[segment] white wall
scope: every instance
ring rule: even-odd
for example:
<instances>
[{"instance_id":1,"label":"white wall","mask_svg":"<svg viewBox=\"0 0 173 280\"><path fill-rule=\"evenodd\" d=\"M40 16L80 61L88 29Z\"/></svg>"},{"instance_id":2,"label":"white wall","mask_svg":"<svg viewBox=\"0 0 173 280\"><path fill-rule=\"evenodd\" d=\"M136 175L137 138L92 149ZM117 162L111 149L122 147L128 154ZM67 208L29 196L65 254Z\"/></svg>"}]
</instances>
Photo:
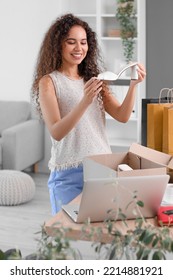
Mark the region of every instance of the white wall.
<instances>
[{"instance_id":1,"label":"white wall","mask_svg":"<svg viewBox=\"0 0 173 280\"><path fill-rule=\"evenodd\" d=\"M32 82L33 73L38 51L44 34L50 25L60 14L61 2L60 0L0 0L0 100L23 100L30 101L30 90Z\"/></svg>"},{"instance_id":2,"label":"white wall","mask_svg":"<svg viewBox=\"0 0 173 280\"><path fill-rule=\"evenodd\" d=\"M61 0L0 0L0 100L21 100L30 101L30 92L34 70L38 52L45 32L46 32L50 25L61 13ZM47 166L50 155L50 138L46 128L45 133L45 144L44 159L39 164L39 172L49 172Z\"/></svg>"}]
</instances>

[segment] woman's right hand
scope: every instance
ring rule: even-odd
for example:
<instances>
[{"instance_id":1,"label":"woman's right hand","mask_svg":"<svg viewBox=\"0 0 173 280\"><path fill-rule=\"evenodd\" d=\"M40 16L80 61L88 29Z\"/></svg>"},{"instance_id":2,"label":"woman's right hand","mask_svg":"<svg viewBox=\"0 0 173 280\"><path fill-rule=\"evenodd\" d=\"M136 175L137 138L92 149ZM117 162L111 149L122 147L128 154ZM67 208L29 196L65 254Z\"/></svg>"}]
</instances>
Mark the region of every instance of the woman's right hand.
<instances>
[{"instance_id":1,"label":"woman's right hand","mask_svg":"<svg viewBox=\"0 0 173 280\"><path fill-rule=\"evenodd\" d=\"M97 79L96 77L93 77L85 83L84 90L84 100L89 104L93 103L92 102L98 95L101 92L102 88L102 83L103 83L102 81Z\"/></svg>"}]
</instances>

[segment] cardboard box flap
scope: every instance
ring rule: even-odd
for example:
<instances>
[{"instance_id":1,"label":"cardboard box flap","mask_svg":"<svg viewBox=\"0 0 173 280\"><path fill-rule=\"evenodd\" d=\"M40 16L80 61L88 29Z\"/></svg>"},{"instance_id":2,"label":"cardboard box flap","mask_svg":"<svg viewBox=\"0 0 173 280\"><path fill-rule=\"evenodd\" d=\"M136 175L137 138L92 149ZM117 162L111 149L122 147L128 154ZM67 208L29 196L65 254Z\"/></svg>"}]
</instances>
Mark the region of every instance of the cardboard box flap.
<instances>
[{"instance_id":1,"label":"cardboard box flap","mask_svg":"<svg viewBox=\"0 0 173 280\"><path fill-rule=\"evenodd\" d=\"M127 161L127 153L125 152L121 153L113 154L102 154L90 156L88 158L100 164L108 167L115 170L118 165L119 164L128 162Z\"/></svg>"},{"instance_id":2,"label":"cardboard box flap","mask_svg":"<svg viewBox=\"0 0 173 280\"><path fill-rule=\"evenodd\" d=\"M103 165L97 162L92 159L88 158L85 158L83 161L83 171L84 171L83 175L84 177L84 181L86 181L92 179L96 179L107 178L111 177L116 178L117 176L117 172L111 168L105 165Z\"/></svg>"},{"instance_id":3,"label":"cardboard box flap","mask_svg":"<svg viewBox=\"0 0 173 280\"><path fill-rule=\"evenodd\" d=\"M145 158L141 158L141 169L148 169L155 168L159 168L163 167L165 170L166 172L166 166L165 166L162 164L155 162L152 161Z\"/></svg>"},{"instance_id":4,"label":"cardboard box flap","mask_svg":"<svg viewBox=\"0 0 173 280\"><path fill-rule=\"evenodd\" d=\"M173 158L171 156L171 158L167 166L169 167L167 168L173 169Z\"/></svg>"},{"instance_id":5,"label":"cardboard box flap","mask_svg":"<svg viewBox=\"0 0 173 280\"><path fill-rule=\"evenodd\" d=\"M128 151L127 157L127 161L126 163L133 169L141 169L141 157L140 157L137 155L133 153L129 152Z\"/></svg>"},{"instance_id":6,"label":"cardboard box flap","mask_svg":"<svg viewBox=\"0 0 173 280\"><path fill-rule=\"evenodd\" d=\"M173 169L173 163L172 156L155 150L141 145L136 143L134 143L130 146L129 151L139 156L147 159L158 163L163 165L168 166L168 163Z\"/></svg>"},{"instance_id":7,"label":"cardboard box flap","mask_svg":"<svg viewBox=\"0 0 173 280\"><path fill-rule=\"evenodd\" d=\"M146 169L141 170L125 171L118 171L117 173L118 177L122 177L137 176L148 176L159 175L163 175L167 174L166 172L166 168L164 167L160 168L156 168Z\"/></svg>"},{"instance_id":8,"label":"cardboard box flap","mask_svg":"<svg viewBox=\"0 0 173 280\"><path fill-rule=\"evenodd\" d=\"M135 154L130 152L120 152L122 153L105 154L95 155L87 157L88 159L92 160L97 163L101 165L106 166L114 170L117 170L118 165L121 164L127 164L133 169L141 169L141 158Z\"/></svg>"}]
</instances>

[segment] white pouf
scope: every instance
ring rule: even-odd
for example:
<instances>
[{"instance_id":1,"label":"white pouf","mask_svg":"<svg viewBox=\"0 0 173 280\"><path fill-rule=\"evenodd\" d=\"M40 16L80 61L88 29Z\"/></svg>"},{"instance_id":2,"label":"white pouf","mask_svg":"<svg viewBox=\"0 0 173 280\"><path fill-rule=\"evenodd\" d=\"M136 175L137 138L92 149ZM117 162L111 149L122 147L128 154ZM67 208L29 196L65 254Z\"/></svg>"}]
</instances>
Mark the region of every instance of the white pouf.
<instances>
[{"instance_id":1,"label":"white pouf","mask_svg":"<svg viewBox=\"0 0 173 280\"><path fill-rule=\"evenodd\" d=\"M33 197L35 193L35 184L31 176L25 173L20 171L10 170L0 170L0 205L4 205L9 206L21 204L30 201Z\"/></svg>"}]
</instances>

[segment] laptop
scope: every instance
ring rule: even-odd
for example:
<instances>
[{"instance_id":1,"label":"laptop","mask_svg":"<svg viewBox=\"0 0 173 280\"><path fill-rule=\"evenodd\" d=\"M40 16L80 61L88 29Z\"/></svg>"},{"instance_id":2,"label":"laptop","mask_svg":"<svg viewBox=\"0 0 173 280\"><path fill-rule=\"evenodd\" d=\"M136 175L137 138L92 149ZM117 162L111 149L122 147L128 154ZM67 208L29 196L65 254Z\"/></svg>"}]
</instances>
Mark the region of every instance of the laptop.
<instances>
[{"instance_id":1,"label":"laptop","mask_svg":"<svg viewBox=\"0 0 173 280\"><path fill-rule=\"evenodd\" d=\"M100 179L89 179L86 181L84 181L84 185L80 204L72 204L62 205L62 209L71 217L73 221L77 223L94 222L102 222L106 220L106 219L117 220L121 219L120 215L121 213L125 215L127 219L134 219L140 216L140 211L144 218L148 218L155 217L162 200L163 196L169 180L169 175L165 174L166 175L161 175L130 177L123 177ZM136 202L141 200L144 204L144 207L138 207Z\"/></svg>"}]
</instances>

